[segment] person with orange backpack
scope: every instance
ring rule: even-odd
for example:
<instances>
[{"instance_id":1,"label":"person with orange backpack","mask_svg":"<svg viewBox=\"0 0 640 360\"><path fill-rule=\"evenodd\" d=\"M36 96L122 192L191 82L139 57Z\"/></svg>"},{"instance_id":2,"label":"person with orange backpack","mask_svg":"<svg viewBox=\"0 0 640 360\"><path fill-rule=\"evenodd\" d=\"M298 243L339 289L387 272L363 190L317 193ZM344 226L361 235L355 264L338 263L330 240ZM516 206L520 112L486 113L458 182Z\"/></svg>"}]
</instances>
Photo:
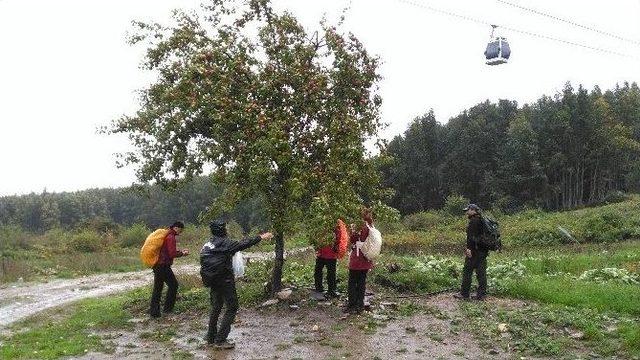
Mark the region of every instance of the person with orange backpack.
<instances>
[{"instance_id":1,"label":"person with orange backpack","mask_svg":"<svg viewBox=\"0 0 640 360\"><path fill-rule=\"evenodd\" d=\"M323 285L323 271L325 266L327 269L327 273L326 277L328 286L327 298L335 298L340 297L336 290L337 290L336 268L337 263L337 259L343 257L346 251L346 249L348 238L346 227L343 221L339 219L333 232L334 234L334 240L332 244L324 246L317 250L314 275L315 285L315 289L318 294L322 294L324 292Z\"/></svg>"},{"instance_id":2,"label":"person with orange backpack","mask_svg":"<svg viewBox=\"0 0 640 360\"><path fill-rule=\"evenodd\" d=\"M152 318L156 318L160 317L160 305L162 292L165 282L168 288L163 308L163 313L171 313L174 307L178 288L178 282L171 268L174 258L189 255L189 250L177 250L176 245L176 238L183 230L185 226L182 222L178 221L170 226L167 232L159 252L157 260L153 266L154 279L152 296L151 297L149 313Z\"/></svg>"}]
</instances>

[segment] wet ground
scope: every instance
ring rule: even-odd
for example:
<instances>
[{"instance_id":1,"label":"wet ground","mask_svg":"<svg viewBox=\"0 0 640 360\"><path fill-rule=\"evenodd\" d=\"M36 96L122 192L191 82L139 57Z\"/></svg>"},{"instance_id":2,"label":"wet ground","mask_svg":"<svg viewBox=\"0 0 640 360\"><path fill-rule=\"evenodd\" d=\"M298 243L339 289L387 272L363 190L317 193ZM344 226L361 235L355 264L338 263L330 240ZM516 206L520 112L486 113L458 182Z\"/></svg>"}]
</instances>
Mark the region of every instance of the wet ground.
<instances>
[{"instance_id":1,"label":"wet ground","mask_svg":"<svg viewBox=\"0 0 640 360\"><path fill-rule=\"evenodd\" d=\"M208 320L207 315L191 313L170 316L155 320L144 318L131 320L135 324L131 330L99 334L109 343L110 354L88 354L82 359L155 359L178 358L217 359L473 359L490 358L494 359L513 358L514 354L505 353L501 350L481 348L471 334L460 330L459 302L453 300L451 294L443 294L427 299L418 299L415 303L420 309L406 315L393 303L377 302L371 312L346 316L341 311L341 301L319 302L309 300L297 303L299 309L291 310L286 303L267 308L241 309L229 338L237 343L234 350L215 350L205 345L203 338ZM490 299L500 307L505 300Z\"/></svg>"},{"instance_id":2,"label":"wet ground","mask_svg":"<svg viewBox=\"0 0 640 360\"><path fill-rule=\"evenodd\" d=\"M153 276L151 269L134 272L101 274L72 279L57 279L44 283L20 283L6 284L0 287L0 330L12 323L47 309L66 304L82 299L103 296L133 289L150 284ZM173 270L178 274L193 274L198 272L200 267L196 264L174 265ZM250 261L263 261L273 257L273 252L266 253L247 253L243 256ZM291 250L291 252L307 252L310 248Z\"/></svg>"}]
</instances>

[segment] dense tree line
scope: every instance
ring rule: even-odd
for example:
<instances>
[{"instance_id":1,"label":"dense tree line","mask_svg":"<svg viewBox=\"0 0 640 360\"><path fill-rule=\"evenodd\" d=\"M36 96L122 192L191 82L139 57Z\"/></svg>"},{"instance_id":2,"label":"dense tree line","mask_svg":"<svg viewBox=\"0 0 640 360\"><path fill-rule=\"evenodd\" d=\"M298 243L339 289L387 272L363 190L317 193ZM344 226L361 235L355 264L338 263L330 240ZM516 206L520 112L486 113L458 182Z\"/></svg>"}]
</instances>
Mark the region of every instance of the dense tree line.
<instances>
[{"instance_id":1,"label":"dense tree line","mask_svg":"<svg viewBox=\"0 0 640 360\"><path fill-rule=\"evenodd\" d=\"M496 206L511 212L526 206L553 210L573 208L600 202L615 191L640 192L640 89L637 84L625 84L603 93L597 86L589 92L580 85L576 90L568 83L562 92L552 97L544 96L534 103L519 107L515 101L502 100L497 103L484 102L464 111L444 124L438 123L432 111L412 121L405 133L390 141L387 151L393 160L381 166L386 186L392 187L396 193L389 204L405 214L442 207L448 195L459 194L486 207ZM125 225L139 222L153 227L177 219L197 224L200 215L223 191L207 177L198 177L175 191L165 191L158 186L112 189L96 189L66 193L44 193L0 198L0 225L14 224L32 231L42 231L56 227L73 228L98 218ZM229 215L247 231L256 227L265 227L267 222L263 204L257 198L241 202Z\"/></svg>"},{"instance_id":2,"label":"dense tree line","mask_svg":"<svg viewBox=\"0 0 640 360\"><path fill-rule=\"evenodd\" d=\"M199 216L223 191L208 178L199 177L174 191L166 191L157 186L145 186L128 188L104 189L94 189L74 192L54 193L45 192L38 194L34 193L20 196L9 196L0 198L0 225L17 225L31 231L38 232L58 227L66 228L83 227L89 222L99 220L124 225L142 223L152 227L165 225L176 220L182 220L191 223L199 223ZM262 205L256 198L242 202L226 216L236 221L247 231L255 227L264 226L266 220Z\"/></svg>"},{"instance_id":3,"label":"dense tree line","mask_svg":"<svg viewBox=\"0 0 640 360\"><path fill-rule=\"evenodd\" d=\"M391 204L405 214L440 207L450 193L460 194L485 206L497 206L505 210L516 210L525 206L546 208L552 210L573 208L602 201L614 191L640 191L640 163L638 156L640 137L640 90L637 84L625 84L603 93L598 86L589 91L580 85L576 90L569 83L554 97L544 96L534 103L519 107L515 101L500 100L497 104L486 101L464 111L444 124L437 122L432 111L414 120L403 135L395 137L389 144L388 151L395 161L383 167L386 184L394 188L396 192Z\"/></svg>"}]
</instances>

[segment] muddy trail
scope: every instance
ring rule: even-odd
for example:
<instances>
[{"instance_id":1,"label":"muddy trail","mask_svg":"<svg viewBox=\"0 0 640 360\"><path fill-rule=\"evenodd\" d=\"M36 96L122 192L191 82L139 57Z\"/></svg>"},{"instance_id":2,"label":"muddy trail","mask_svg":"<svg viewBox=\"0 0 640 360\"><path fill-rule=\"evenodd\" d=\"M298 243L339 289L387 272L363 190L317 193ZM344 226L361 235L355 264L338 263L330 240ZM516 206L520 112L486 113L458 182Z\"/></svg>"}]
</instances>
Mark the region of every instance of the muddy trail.
<instances>
[{"instance_id":1,"label":"muddy trail","mask_svg":"<svg viewBox=\"0 0 640 360\"><path fill-rule=\"evenodd\" d=\"M152 282L153 275L151 270L142 270L133 272L100 274L71 279L57 279L42 283L22 283L6 284L0 287L0 330L10 324L47 309L66 304L82 299L103 296L129 290L148 285ZM200 264L173 265L175 275L185 275L198 273ZM274 252L244 253L245 261L264 261L273 258ZM289 254L305 252L312 248L302 248L289 251Z\"/></svg>"},{"instance_id":2,"label":"muddy trail","mask_svg":"<svg viewBox=\"0 0 640 360\"><path fill-rule=\"evenodd\" d=\"M285 303L273 307L241 309L229 337L237 344L234 350L216 350L206 345L203 339L208 319L207 314L193 312L171 315L154 321L143 316L131 320L131 328L96 334L106 341L108 353L87 353L81 359L190 359L428 359L500 359L513 358L514 354L499 348L482 346L468 331L464 331L459 327L462 320L458 301L453 301L451 292L417 300L415 304L420 309L408 315L388 302L386 310L380 310L381 301L372 312L358 315L344 315L341 310L342 301L324 302L309 300L296 302L298 307L292 308ZM508 300L489 299L497 306L520 306Z\"/></svg>"}]
</instances>

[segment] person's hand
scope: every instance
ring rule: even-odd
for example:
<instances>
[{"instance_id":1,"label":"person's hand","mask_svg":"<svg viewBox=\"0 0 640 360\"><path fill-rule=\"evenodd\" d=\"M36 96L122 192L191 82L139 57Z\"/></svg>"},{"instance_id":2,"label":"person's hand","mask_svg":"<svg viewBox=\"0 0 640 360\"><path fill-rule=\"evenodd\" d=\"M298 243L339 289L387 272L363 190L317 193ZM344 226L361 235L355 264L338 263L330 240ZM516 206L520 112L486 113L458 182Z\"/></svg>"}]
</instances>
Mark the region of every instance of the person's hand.
<instances>
[{"instance_id":1,"label":"person's hand","mask_svg":"<svg viewBox=\"0 0 640 360\"><path fill-rule=\"evenodd\" d=\"M273 238L273 234L271 232L267 232L265 233L259 235L259 236L261 239L262 240L269 240Z\"/></svg>"},{"instance_id":2,"label":"person's hand","mask_svg":"<svg viewBox=\"0 0 640 360\"><path fill-rule=\"evenodd\" d=\"M472 257L472 253L470 249L466 248L468 249L465 249L465 255L467 258L471 258Z\"/></svg>"},{"instance_id":3,"label":"person's hand","mask_svg":"<svg viewBox=\"0 0 640 360\"><path fill-rule=\"evenodd\" d=\"M182 251L182 255L185 256L189 255L190 253L188 249L183 249Z\"/></svg>"}]
</instances>

